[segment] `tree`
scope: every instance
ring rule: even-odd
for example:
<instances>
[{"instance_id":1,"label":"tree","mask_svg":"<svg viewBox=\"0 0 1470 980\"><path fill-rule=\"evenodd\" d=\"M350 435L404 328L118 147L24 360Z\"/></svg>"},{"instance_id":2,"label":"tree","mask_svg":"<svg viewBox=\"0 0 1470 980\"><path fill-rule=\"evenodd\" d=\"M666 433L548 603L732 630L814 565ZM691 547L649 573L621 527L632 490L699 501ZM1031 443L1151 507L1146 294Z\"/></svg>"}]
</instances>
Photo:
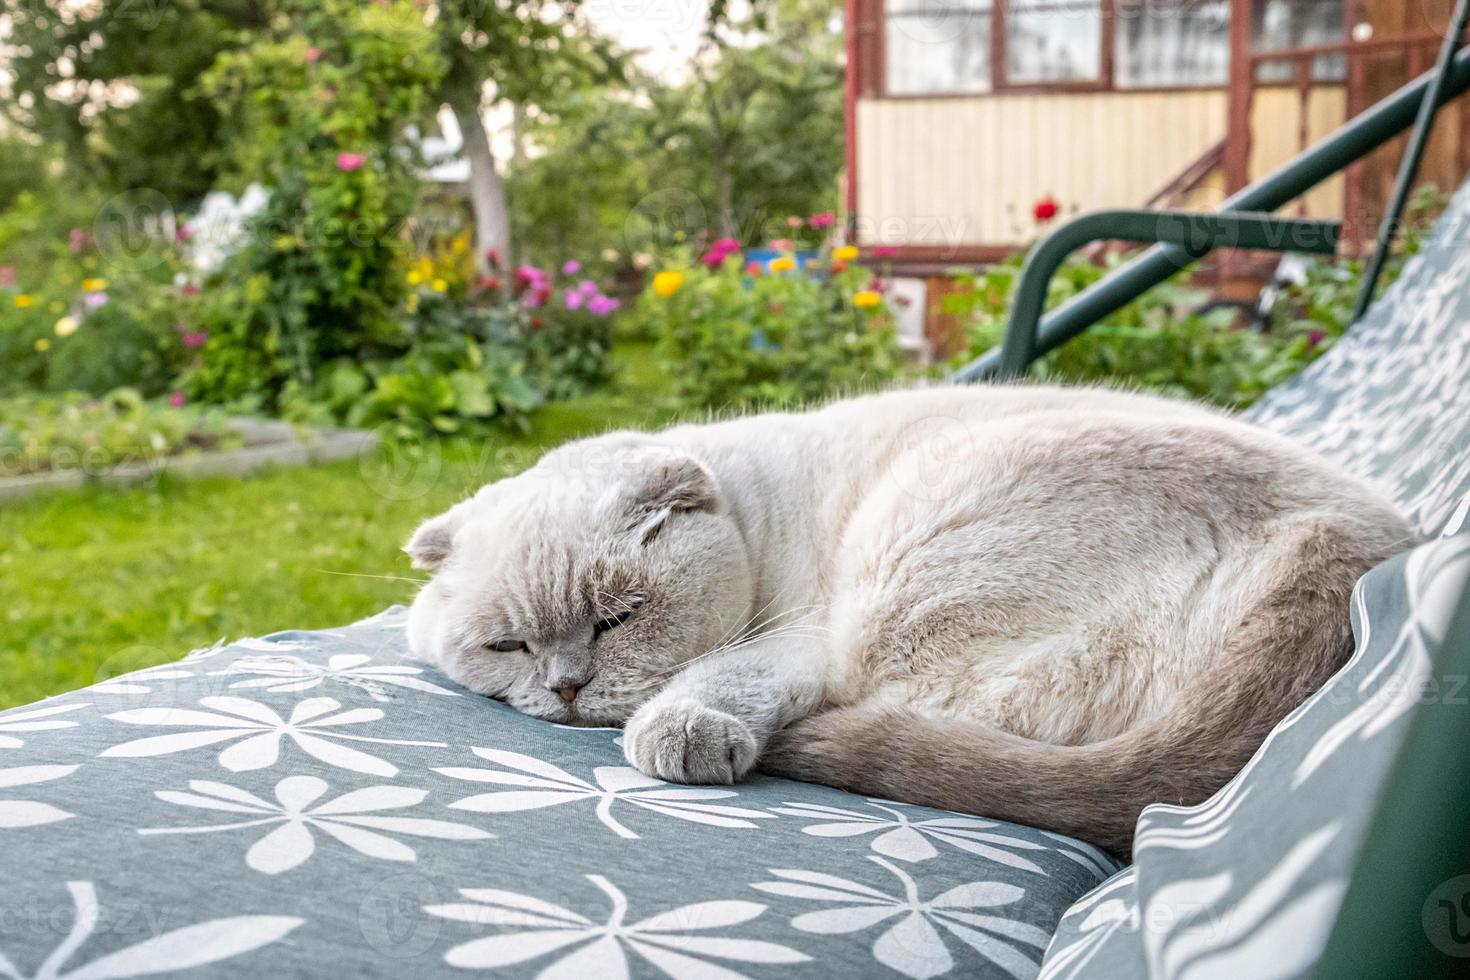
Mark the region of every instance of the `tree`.
<instances>
[{"instance_id":1,"label":"tree","mask_svg":"<svg viewBox=\"0 0 1470 980\"><path fill-rule=\"evenodd\" d=\"M522 112L578 86L614 81L622 76L619 55L610 43L597 37L580 13L580 0L508 0L504 4L480 0L440 0L434 5L433 18L441 51L448 66L440 98L453 109L461 130L470 171L469 192L475 219L477 248L482 264L487 251L494 248L509 262L511 246L510 214L504 187L483 120L488 89L490 101L518 106Z\"/></svg>"},{"instance_id":2,"label":"tree","mask_svg":"<svg viewBox=\"0 0 1470 980\"><path fill-rule=\"evenodd\" d=\"M212 104L197 92L198 81L220 53L239 47L249 31L262 31L271 21L275 5L267 0L150 0L83 4L54 0L4 0L1 9L11 28L2 53L11 77L11 97L3 101L3 111L9 122L59 149L74 179L83 180L105 192L147 187L178 203L196 199L211 187L223 163L220 153L225 122Z\"/></svg>"}]
</instances>

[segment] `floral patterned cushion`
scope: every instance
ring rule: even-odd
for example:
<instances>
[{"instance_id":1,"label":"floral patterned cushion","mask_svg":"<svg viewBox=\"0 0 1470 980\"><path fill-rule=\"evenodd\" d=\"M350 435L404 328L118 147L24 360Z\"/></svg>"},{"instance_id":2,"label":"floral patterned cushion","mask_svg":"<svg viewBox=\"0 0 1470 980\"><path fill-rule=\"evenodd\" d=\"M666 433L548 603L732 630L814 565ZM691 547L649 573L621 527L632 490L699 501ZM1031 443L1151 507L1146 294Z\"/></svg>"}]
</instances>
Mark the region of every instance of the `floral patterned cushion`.
<instances>
[{"instance_id":1,"label":"floral patterned cushion","mask_svg":"<svg viewBox=\"0 0 1470 980\"><path fill-rule=\"evenodd\" d=\"M766 777L731 788L676 786L646 777L624 764L617 730L565 728L529 718L458 688L427 665L407 661L401 609L335 632L286 632L200 652L184 659L0 715L0 977L120 978L184 969L212 977L455 977L468 969L547 977L1034 976L1058 918L1075 899L1118 870L1115 860L1084 844L1035 830Z\"/></svg>"},{"instance_id":2,"label":"floral patterned cushion","mask_svg":"<svg viewBox=\"0 0 1470 980\"><path fill-rule=\"evenodd\" d=\"M1279 725L1249 765L1213 798L1197 807L1150 806L1140 818L1134 864L1071 908L1046 956L1044 978L1250 978L1307 976L1322 953L1387 774L1404 739L1411 711L1426 697L1470 699L1463 675L1433 666L1470 574L1470 252L1462 244L1470 233L1470 184L1458 194L1420 255L1362 323L1303 374L1270 394L1252 414L1259 423L1299 437L1361 476L1379 481L1432 541L1366 575L1355 592L1352 613L1358 648L1353 661L1319 693Z\"/></svg>"}]
</instances>

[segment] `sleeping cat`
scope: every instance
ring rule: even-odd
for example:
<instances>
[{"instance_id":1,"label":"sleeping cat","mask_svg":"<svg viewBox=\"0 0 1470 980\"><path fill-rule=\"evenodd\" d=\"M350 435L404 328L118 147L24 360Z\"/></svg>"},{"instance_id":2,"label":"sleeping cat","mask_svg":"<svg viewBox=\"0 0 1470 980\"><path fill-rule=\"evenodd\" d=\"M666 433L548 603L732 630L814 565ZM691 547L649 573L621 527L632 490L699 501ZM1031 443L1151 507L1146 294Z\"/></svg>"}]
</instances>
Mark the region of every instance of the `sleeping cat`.
<instances>
[{"instance_id":1,"label":"sleeping cat","mask_svg":"<svg viewBox=\"0 0 1470 980\"><path fill-rule=\"evenodd\" d=\"M1302 447L1201 406L1109 390L1011 386L906 391L850 400L806 413L763 415L648 434L619 432L562 446L525 473L493 484L417 529L405 550L434 576L412 604L410 646L465 686L538 717L575 725L625 725L626 757L647 775L683 783L729 783L761 771L1051 829L1127 854L1139 811L1150 802L1198 803L1235 774L1280 719L1338 669L1352 649L1348 595L1360 574L1407 546L1413 533L1389 501Z\"/></svg>"}]
</instances>

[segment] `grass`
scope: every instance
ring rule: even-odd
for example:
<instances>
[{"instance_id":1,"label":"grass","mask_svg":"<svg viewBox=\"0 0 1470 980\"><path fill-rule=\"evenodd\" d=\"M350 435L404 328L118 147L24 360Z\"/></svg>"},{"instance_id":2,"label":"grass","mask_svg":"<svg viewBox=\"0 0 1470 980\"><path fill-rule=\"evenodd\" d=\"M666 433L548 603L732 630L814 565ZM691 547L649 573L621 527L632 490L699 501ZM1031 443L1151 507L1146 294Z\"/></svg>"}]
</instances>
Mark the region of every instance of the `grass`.
<instances>
[{"instance_id":1,"label":"grass","mask_svg":"<svg viewBox=\"0 0 1470 980\"><path fill-rule=\"evenodd\" d=\"M357 460L310 468L273 470L249 479L168 481L144 490L87 490L0 507L0 709L21 704L175 658L219 640L295 628L321 628L350 622L412 597L416 575L398 548L417 523L482 485L528 466L543 450L564 440L621 426L656 424L673 415L661 395L662 380L646 350L631 344L617 350L618 379L607 391L541 409L532 433L430 443L416 455L385 449Z\"/></svg>"}]
</instances>

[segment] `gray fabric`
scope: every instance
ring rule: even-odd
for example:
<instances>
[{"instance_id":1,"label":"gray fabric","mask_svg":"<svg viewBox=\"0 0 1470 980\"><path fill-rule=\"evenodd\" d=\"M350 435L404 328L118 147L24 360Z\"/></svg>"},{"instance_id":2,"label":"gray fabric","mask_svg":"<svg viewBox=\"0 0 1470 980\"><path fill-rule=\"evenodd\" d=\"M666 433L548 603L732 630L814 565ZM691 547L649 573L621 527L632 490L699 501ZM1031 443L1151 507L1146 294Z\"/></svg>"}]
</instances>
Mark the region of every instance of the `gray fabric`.
<instances>
[{"instance_id":1,"label":"gray fabric","mask_svg":"<svg viewBox=\"0 0 1470 980\"><path fill-rule=\"evenodd\" d=\"M636 976L1033 976L1058 918L1073 900L1117 870L1117 862L1086 845L1025 828L922 808L874 802L826 788L764 778L730 789L663 785L626 767L615 730L568 729L532 719L458 688L427 665L406 661L401 610L348 628L244 641L0 715L0 976L123 977L193 964L207 977L427 977L498 965L517 976L617 977L620 961ZM625 923L619 937L598 931L612 917Z\"/></svg>"},{"instance_id":2,"label":"gray fabric","mask_svg":"<svg viewBox=\"0 0 1470 980\"><path fill-rule=\"evenodd\" d=\"M1425 698L1470 699L1464 679L1435 677L1431 664L1470 573L1470 276L1470 192L1460 190L1423 252L1363 322L1304 374L1271 393L1253 413L1257 422L1303 439L1361 476L1376 480L1405 508L1423 532L1439 538L1372 571L1355 591L1352 613L1358 648L1353 661L1317 695L1280 725L1248 766L1212 799L1196 808L1150 806L1140 818L1135 864L1081 900L1067 913L1047 954L1043 976L1051 980L1076 977L1253 978L1306 976L1322 951L1387 773L1405 734L1410 711Z\"/></svg>"}]
</instances>

